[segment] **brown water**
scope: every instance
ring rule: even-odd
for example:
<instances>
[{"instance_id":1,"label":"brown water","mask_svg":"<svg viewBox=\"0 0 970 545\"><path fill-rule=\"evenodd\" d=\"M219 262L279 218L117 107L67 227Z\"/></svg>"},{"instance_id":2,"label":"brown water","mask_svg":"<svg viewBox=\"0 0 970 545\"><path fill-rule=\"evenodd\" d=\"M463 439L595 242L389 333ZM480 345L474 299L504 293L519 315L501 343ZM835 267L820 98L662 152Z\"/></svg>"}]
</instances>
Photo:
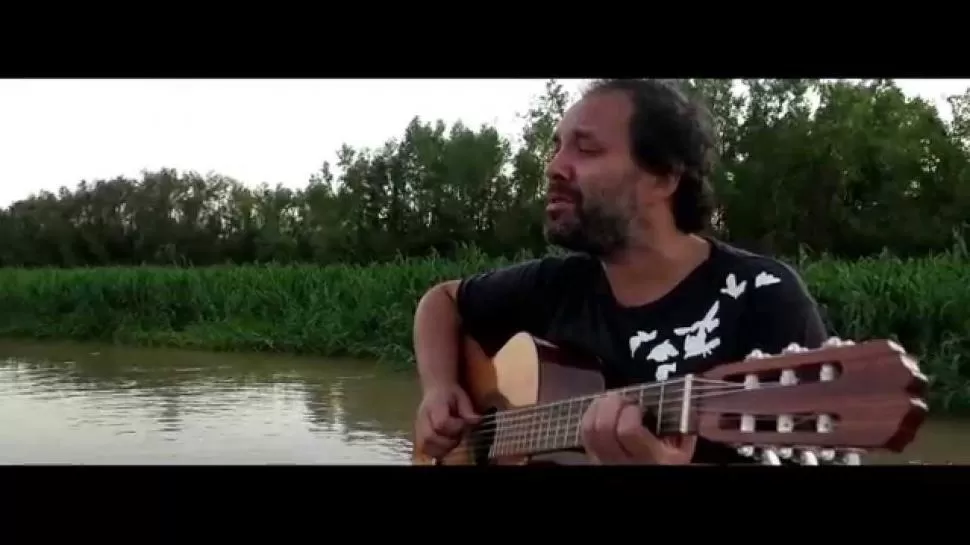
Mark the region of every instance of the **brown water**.
<instances>
[{"instance_id":1,"label":"brown water","mask_svg":"<svg viewBox=\"0 0 970 545\"><path fill-rule=\"evenodd\" d=\"M0 463L146 464L409 464L410 425L419 396L417 384L410 372L392 372L372 363L267 355L242 355L60 343L41 344L0 341ZM933 421L924 428L916 444L902 456L878 457L871 461L905 462L911 460L938 463L970 463L970 421Z\"/></svg>"}]
</instances>

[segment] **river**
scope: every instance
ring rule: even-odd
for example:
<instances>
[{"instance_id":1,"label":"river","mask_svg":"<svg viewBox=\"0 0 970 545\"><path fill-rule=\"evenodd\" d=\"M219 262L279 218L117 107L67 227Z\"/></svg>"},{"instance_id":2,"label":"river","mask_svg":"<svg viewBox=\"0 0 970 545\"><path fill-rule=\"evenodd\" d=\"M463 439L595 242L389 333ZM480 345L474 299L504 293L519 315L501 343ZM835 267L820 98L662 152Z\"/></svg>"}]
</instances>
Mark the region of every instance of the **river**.
<instances>
[{"instance_id":1,"label":"river","mask_svg":"<svg viewBox=\"0 0 970 545\"><path fill-rule=\"evenodd\" d=\"M232 354L71 343L35 343L0 341L0 464L48 463L67 464L409 464L410 425L419 396L418 386L411 373L388 371L375 363L260 354ZM970 463L970 422L934 420L924 427L916 443L902 455L873 457L872 462Z\"/></svg>"}]
</instances>

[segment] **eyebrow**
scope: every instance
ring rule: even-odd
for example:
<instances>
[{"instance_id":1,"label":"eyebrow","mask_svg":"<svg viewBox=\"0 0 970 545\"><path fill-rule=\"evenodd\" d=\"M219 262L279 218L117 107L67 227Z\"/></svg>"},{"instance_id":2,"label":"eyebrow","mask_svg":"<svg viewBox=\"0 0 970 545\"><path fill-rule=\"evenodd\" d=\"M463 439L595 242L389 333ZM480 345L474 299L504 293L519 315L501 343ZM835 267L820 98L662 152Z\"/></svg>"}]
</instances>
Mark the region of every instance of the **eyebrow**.
<instances>
[{"instance_id":1,"label":"eyebrow","mask_svg":"<svg viewBox=\"0 0 970 545\"><path fill-rule=\"evenodd\" d=\"M570 131L574 140L597 140L596 136L593 131L588 129L578 128ZM561 142L561 133L558 131L554 131L552 138L553 142L557 144Z\"/></svg>"}]
</instances>

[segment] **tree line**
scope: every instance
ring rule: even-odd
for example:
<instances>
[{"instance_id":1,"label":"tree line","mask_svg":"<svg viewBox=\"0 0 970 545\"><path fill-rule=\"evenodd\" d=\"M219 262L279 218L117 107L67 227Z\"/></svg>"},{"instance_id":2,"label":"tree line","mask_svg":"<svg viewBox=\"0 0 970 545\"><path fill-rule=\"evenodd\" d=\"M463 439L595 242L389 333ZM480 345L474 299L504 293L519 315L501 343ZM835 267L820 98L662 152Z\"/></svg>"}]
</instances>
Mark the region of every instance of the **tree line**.
<instances>
[{"instance_id":1,"label":"tree line","mask_svg":"<svg viewBox=\"0 0 970 545\"><path fill-rule=\"evenodd\" d=\"M546 251L541 226L544 163L550 151L552 129L573 98L552 79L524 114L520 135L502 135L492 126L472 127L414 118L400 136L375 149L340 148L336 164L325 163L303 188L251 186L225 176L163 170L143 173L142 179L97 180L34 195L0 210L0 266L205 265L232 263L362 263L433 254L450 256L463 245L473 245L493 256ZM925 100L905 95L891 80L838 81L681 79L684 89L705 99L714 115L720 138L720 163L713 182L719 201L713 234L747 248L785 256L805 252L849 259L888 251L903 257L945 252L970 235L970 92L950 98L946 116Z\"/></svg>"}]
</instances>

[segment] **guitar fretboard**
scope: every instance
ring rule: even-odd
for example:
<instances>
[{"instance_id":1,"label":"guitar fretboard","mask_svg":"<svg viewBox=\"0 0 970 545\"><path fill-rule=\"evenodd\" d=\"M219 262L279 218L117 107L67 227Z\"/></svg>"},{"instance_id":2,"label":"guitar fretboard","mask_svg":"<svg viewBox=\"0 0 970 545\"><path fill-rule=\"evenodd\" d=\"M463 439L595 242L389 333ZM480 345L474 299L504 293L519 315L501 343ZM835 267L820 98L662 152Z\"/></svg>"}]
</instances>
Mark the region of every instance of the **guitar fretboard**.
<instances>
[{"instance_id":1,"label":"guitar fretboard","mask_svg":"<svg viewBox=\"0 0 970 545\"><path fill-rule=\"evenodd\" d=\"M493 422L484 425L478 432L478 440L491 441L490 457L526 455L576 448L581 446L581 428L582 418L594 400L604 394L591 397L583 397L497 413ZM658 428L653 431L660 433L682 428L682 420L690 406L690 384L693 377L689 377L634 387L621 390L625 396L635 401L641 410L650 412L656 417Z\"/></svg>"}]
</instances>

